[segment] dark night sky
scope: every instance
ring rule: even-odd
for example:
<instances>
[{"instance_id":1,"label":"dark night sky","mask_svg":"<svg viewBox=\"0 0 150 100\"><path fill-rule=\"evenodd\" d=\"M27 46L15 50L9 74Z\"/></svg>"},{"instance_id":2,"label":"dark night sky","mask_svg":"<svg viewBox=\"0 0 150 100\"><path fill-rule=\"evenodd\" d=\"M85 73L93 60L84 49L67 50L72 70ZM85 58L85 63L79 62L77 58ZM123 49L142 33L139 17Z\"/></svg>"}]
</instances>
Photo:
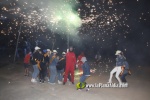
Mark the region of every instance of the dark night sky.
<instances>
[{"instance_id":1,"label":"dark night sky","mask_svg":"<svg viewBox=\"0 0 150 100\"><path fill-rule=\"evenodd\" d=\"M77 36L70 36L70 44L74 45L79 51L84 50L92 55L99 51L102 55L107 56L113 56L115 51L118 49L122 50L129 59L137 61L147 61L150 56L150 1L148 0L79 0L79 2L76 2L77 6L73 6L73 10L78 13L82 21L82 25L78 28L78 32ZM56 39L56 43L54 48L56 49L57 47L62 48L62 50L66 49L67 45L67 34L65 34L65 31L53 32L53 28L48 28L48 19L44 20L41 16L46 15L48 11L56 12L47 4L57 5L52 8L58 8L59 1L64 1L62 0L54 0L55 3L51 0L1 0L0 3L0 47L4 47L4 46L9 48L13 43L16 44L16 40L18 35L19 25L20 27L21 16L23 16L23 22L20 39L20 47L22 47L22 42L28 38L34 48L34 41L37 40L42 41L41 43L47 48L51 48L52 44L52 40ZM70 4L71 0L64 0L65 4L63 5ZM62 11L66 11L63 8ZM42 11L39 10L42 9Z\"/></svg>"}]
</instances>

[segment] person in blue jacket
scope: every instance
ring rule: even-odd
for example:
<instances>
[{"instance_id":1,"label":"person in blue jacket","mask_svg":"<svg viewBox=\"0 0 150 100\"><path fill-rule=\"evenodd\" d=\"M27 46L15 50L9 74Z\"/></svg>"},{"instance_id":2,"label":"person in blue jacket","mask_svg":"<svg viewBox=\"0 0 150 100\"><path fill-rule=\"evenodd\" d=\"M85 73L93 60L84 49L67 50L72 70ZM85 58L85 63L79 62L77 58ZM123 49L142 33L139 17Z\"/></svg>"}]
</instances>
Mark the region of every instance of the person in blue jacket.
<instances>
[{"instance_id":1,"label":"person in blue jacket","mask_svg":"<svg viewBox=\"0 0 150 100\"><path fill-rule=\"evenodd\" d=\"M82 57L81 60L83 63L82 67L83 71L83 73L81 77L80 76L80 80L79 84L76 84L80 86L77 86L77 89L81 89L85 88L86 84L86 82L85 82L88 77L90 77L90 66L87 61L86 57ZM89 90L89 88L85 89L88 90ZM81 88L78 88L79 87Z\"/></svg>"},{"instance_id":2,"label":"person in blue jacket","mask_svg":"<svg viewBox=\"0 0 150 100\"><path fill-rule=\"evenodd\" d=\"M90 75L90 67L87 61L86 57L82 57L81 60L83 63L82 67L83 69L83 74L80 79L80 82L85 82L85 81Z\"/></svg>"},{"instance_id":3,"label":"person in blue jacket","mask_svg":"<svg viewBox=\"0 0 150 100\"><path fill-rule=\"evenodd\" d=\"M57 71L56 66L59 60L59 56L57 56L57 51L55 50L53 50L53 54L52 58L51 58L49 63L50 65L49 64L50 74L50 78L49 83L51 84L55 84L55 80L57 75Z\"/></svg>"},{"instance_id":4,"label":"person in blue jacket","mask_svg":"<svg viewBox=\"0 0 150 100\"><path fill-rule=\"evenodd\" d=\"M127 81L125 77L128 75L131 75L130 68L129 70L129 65L127 61L124 61L123 65L123 69L121 75L121 79L123 83L127 83Z\"/></svg>"}]
</instances>

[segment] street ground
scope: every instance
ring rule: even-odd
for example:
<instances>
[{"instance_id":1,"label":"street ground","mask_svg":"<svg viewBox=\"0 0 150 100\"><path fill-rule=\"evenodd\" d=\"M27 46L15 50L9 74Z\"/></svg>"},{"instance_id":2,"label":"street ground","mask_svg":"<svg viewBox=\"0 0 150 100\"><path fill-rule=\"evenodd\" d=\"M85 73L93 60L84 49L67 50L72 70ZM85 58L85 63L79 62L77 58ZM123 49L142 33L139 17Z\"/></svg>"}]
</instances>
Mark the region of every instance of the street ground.
<instances>
[{"instance_id":1,"label":"street ground","mask_svg":"<svg viewBox=\"0 0 150 100\"><path fill-rule=\"evenodd\" d=\"M20 59L20 61L13 63L5 61L0 63L0 100L149 100L150 96L149 94L150 92L150 80L149 76L150 72L150 68L141 66L134 67L132 70L132 74L131 76L127 76L127 78L129 85L127 88L91 88L88 92L84 89L80 91L76 90L76 86L68 83L65 85L61 85L57 84L53 85L47 83L49 82L41 83L31 83L32 65L30 68L30 76L28 77L24 76L24 71L23 64ZM87 83L91 84L98 83L107 83L109 77L109 73L113 66L109 65L99 64L101 65L95 65L92 62L90 63L92 67L97 69L95 73L93 73L91 77L87 79ZM76 84L79 80L79 76L75 76L75 82ZM117 83L117 82L114 76L112 81Z\"/></svg>"}]
</instances>

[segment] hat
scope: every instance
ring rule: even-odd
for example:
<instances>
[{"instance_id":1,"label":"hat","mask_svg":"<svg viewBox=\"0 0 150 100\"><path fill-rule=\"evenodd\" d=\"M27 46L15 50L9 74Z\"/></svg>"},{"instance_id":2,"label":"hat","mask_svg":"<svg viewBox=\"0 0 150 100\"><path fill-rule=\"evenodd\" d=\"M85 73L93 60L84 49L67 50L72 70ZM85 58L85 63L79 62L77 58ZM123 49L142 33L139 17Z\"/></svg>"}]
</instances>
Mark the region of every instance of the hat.
<instances>
[{"instance_id":1,"label":"hat","mask_svg":"<svg viewBox=\"0 0 150 100\"><path fill-rule=\"evenodd\" d=\"M67 53L63 52L61 53L64 55Z\"/></svg>"},{"instance_id":2,"label":"hat","mask_svg":"<svg viewBox=\"0 0 150 100\"><path fill-rule=\"evenodd\" d=\"M50 49L47 49L47 51L50 51Z\"/></svg>"},{"instance_id":3,"label":"hat","mask_svg":"<svg viewBox=\"0 0 150 100\"><path fill-rule=\"evenodd\" d=\"M46 49L42 51L45 53L48 51Z\"/></svg>"},{"instance_id":4,"label":"hat","mask_svg":"<svg viewBox=\"0 0 150 100\"><path fill-rule=\"evenodd\" d=\"M37 46L36 45L35 50L37 50L41 49L41 48Z\"/></svg>"},{"instance_id":5,"label":"hat","mask_svg":"<svg viewBox=\"0 0 150 100\"><path fill-rule=\"evenodd\" d=\"M117 50L115 54L116 55L120 54L122 52L119 50Z\"/></svg>"},{"instance_id":6,"label":"hat","mask_svg":"<svg viewBox=\"0 0 150 100\"><path fill-rule=\"evenodd\" d=\"M53 53L57 53L57 51L55 50L53 50Z\"/></svg>"},{"instance_id":7,"label":"hat","mask_svg":"<svg viewBox=\"0 0 150 100\"><path fill-rule=\"evenodd\" d=\"M84 64L85 61L87 61L86 57L82 57L81 60Z\"/></svg>"}]
</instances>

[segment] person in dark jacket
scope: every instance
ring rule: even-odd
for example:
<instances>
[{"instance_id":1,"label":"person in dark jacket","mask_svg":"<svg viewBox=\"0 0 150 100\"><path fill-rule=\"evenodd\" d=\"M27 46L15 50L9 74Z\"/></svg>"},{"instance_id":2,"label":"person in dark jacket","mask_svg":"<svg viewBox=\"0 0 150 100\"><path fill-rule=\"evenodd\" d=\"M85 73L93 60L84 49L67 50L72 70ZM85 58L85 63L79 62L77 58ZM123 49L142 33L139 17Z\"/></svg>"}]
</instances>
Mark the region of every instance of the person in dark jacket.
<instances>
[{"instance_id":1,"label":"person in dark jacket","mask_svg":"<svg viewBox=\"0 0 150 100\"><path fill-rule=\"evenodd\" d=\"M124 61L123 66L123 70L121 74L121 79L123 83L127 83L127 81L125 77L129 74L130 75L131 75L130 68L129 70L129 65L127 61Z\"/></svg>"},{"instance_id":2,"label":"person in dark jacket","mask_svg":"<svg viewBox=\"0 0 150 100\"><path fill-rule=\"evenodd\" d=\"M59 61L56 67L57 67L57 71L58 79L58 84L62 84L63 75L66 64L66 58L65 57L66 53L64 52L63 51L62 56Z\"/></svg>"},{"instance_id":3,"label":"person in dark jacket","mask_svg":"<svg viewBox=\"0 0 150 100\"><path fill-rule=\"evenodd\" d=\"M40 74L40 82L44 83L47 72L47 66L49 62L48 51L47 50L43 50L43 52L41 56L40 67L41 67Z\"/></svg>"},{"instance_id":4,"label":"person in dark jacket","mask_svg":"<svg viewBox=\"0 0 150 100\"><path fill-rule=\"evenodd\" d=\"M122 70L121 68L123 65L124 60L125 62L125 57L123 56L121 51L119 50L117 50L115 55L117 56L116 61L116 65L112 71L110 73L110 77L108 83L112 83L112 78L114 73L116 72L115 78L116 77L120 85L121 83L122 85L122 82L119 76Z\"/></svg>"},{"instance_id":5,"label":"person in dark jacket","mask_svg":"<svg viewBox=\"0 0 150 100\"><path fill-rule=\"evenodd\" d=\"M33 66L33 71L34 69L32 76L31 82L34 82L32 83L37 82L36 79L39 74L39 70L41 70L40 65L41 54L38 52L40 52L40 48L36 46L35 49L35 50L31 59L31 62Z\"/></svg>"}]
</instances>

